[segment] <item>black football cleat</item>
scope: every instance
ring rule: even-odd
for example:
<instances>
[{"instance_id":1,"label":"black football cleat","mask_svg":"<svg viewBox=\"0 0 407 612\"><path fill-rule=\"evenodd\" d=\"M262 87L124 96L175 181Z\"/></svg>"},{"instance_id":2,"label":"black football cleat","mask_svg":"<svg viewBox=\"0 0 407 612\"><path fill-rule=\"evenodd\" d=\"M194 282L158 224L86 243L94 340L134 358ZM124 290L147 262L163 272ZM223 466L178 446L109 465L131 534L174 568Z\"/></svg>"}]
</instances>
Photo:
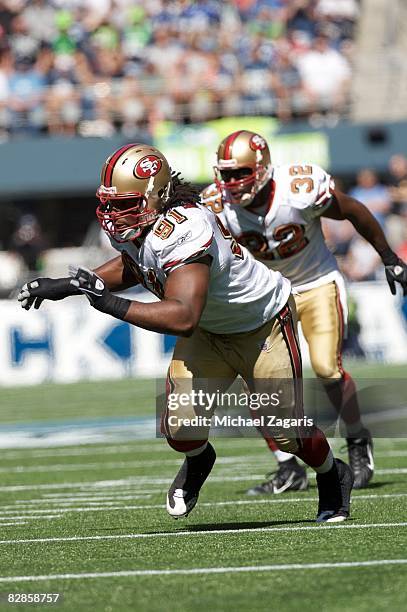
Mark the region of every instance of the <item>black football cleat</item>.
<instances>
[{"instance_id":1,"label":"black football cleat","mask_svg":"<svg viewBox=\"0 0 407 612\"><path fill-rule=\"evenodd\" d=\"M305 468L298 463L294 456L291 460L278 463L278 469L266 475L267 480L261 484L247 490L247 495L278 494L290 491L302 491L308 489L308 480Z\"/></svg>"},{"instance_id":2,"label":"black football cleat","mask_svg":"<svg viewBox=\"0 0 407 612\"><path fill-rule=\"evenodd\" d=\"M354 479L352 472L349 466L340 459L335 459L332 467L329 472L322 474L317 474L316 478L319 496L318 512L316 522L327 522L331 523L345 521L350 515L350 500Z\"/></svg>"},{"instance_id":3,"label":"black football cleat","mask_svg":"<svg viewBox=\"0 0 407 612\"><path fill-rule=\"evenodd\" d=\"M189 516L188 515L196 505L198 499L200 490L212 469L216 459L216 453L212 446L208 441L206 449L200 454L192 457L186 457L168 492L166 505L167 511L172 517L176 519Z\"/></svg>"},{"instance_id":4,"label":"black football cleat","mask_svg":"<svg viewBox=\"0 0 407 612\"><path fill-rule=\"evenodd\" d=\"M359 436L356 438L347 438L346 440L348 449L349 463L354 475L354 488L359 489L366 488L374 473L373 442L370 432L366 429L362 429Z\"/></svg>"}]
</instances>

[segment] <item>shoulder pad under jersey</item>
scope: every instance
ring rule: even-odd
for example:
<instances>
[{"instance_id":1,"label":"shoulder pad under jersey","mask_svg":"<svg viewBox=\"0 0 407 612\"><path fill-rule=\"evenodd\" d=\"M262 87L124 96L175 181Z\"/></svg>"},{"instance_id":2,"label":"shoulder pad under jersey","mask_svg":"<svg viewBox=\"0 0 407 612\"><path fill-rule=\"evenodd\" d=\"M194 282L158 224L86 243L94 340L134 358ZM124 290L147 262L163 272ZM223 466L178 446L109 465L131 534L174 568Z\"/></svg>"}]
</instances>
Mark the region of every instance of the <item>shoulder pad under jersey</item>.
<instances>
[{"instance_id":1,"label":"shoulder pad under jersey","mask_svg":"<svg viewBox=\"0 0 407 612\"><path fill-rule=\"evenodd\" d=\"M167 273L204 255L211 246L213 238L213 231L206 215L211 214L199 204L185 204L170 208L157 222L152 231L151 246L158 255L163 270Z\"/></svg>"}]
</instances>

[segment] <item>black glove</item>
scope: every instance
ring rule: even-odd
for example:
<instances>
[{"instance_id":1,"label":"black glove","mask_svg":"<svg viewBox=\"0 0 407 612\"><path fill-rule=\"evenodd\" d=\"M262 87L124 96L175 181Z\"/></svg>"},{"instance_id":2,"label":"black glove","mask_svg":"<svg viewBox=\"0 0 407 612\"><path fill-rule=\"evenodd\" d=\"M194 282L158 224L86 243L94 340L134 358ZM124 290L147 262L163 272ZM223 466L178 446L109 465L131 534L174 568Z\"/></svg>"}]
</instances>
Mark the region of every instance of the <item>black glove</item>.
<instances>
[{"instance_id":1,"label":"black glove","mask_svg":"<svg viewBox=\"0 0 407 612\"><path fill-rule=\"evenodd\" d=\"M34 309L38 309L44 299L48 299L54 301L60 300L72 295L78 295L80 294L75 283L71 277L54 279L48 278L38 278L24 285L20 291L17 298L23 308L29 310L34 303Z\"/></svg>"},{"instance_id":2,"label":"black glove","mask_svg":"<svg viewBox=\"0 0 407 612\"><path fill-rule=\"evenodd\" d=\"M70 266L69 271L72 277L72 282L75 283L81 293L85 294L92 306L98 310L119 319L123 320L132 301L122 298L113 295L106 286L102 278L93 272L85 268L80 267L78 268Z\"/></svg>"},{"instance_id":3,"label":"black glove","mask_svg":"<svg viewBox=\"0 0 407 612\"><path fill-rule=\"evenodd\" d=\"M388 247L379 252L385 268L386 278L392 294L396 296L396 282L400 283L402 287L404 296L407 296L407 265L393 252L391 248Z\"/></svg>"},{"instance_id":4,"label":"black glove","mask_svg":"<svg viewBox=\"0 0 407 612\"><path fill-rule=\"evenodd\" d=\"M385 270L387 281L389 285L392 295L396 295L396 287L395 283L397 282L401 284L403 291L403 296L407 296L407 265L400 259L398 259L398 262L394 264L385 266Z\"/></svg>"}]
</instances>

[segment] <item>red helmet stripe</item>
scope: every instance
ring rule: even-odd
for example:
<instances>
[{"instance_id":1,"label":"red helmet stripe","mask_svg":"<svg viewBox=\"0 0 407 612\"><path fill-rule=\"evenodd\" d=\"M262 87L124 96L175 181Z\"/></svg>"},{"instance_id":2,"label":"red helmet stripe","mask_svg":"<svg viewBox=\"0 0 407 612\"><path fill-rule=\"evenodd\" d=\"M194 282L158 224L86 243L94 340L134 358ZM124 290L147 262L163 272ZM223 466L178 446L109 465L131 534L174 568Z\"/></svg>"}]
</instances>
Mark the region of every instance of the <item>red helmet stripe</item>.
<instances>
[{"instance_id":1,"label":"red helmet stripe","mask_svg":"<svg viewBox=\"0 0 407 612\"><path fill-rule=\"evenodd\" d=\"M106 168L103 183L105 187L111 187L112 176L114 168L118 160L124 152L133 147L138 145L134 143L123 146L117 150L113 155L109 161Z\"/></svg>"},{"instance_id":2,"label":"red helmet stripe","mask_svg":"<svg viewBox=\"0 0 407 612\"><path fill-rule=\"evenodd\" d=\"M224 159L228 160L232 158L232 146L237 137L245 130L240 130L231 134L227 139L225 144Z\"/></svg>"}]
</instances>

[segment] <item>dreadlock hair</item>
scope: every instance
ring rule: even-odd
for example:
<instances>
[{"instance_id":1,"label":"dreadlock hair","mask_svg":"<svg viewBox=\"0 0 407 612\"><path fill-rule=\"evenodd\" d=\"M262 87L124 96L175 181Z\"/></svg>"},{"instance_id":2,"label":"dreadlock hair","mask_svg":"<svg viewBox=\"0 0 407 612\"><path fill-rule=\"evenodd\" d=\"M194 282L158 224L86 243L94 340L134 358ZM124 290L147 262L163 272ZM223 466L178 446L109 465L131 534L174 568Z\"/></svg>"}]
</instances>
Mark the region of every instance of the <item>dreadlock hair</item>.
<instances>
[{"instance_id":1,"label":"dreadlock hair","mask_svg":"<svg viewBox=\"0 0 407 612\"><path fill-rule=\"evenodd\" d=\"M183 203L200 203L200 193L197 187L186 181L180 177L180 172L171 171L172 191L170 197L165 206L166 211L167 210Z\"/></svg>"}]
</instances>

